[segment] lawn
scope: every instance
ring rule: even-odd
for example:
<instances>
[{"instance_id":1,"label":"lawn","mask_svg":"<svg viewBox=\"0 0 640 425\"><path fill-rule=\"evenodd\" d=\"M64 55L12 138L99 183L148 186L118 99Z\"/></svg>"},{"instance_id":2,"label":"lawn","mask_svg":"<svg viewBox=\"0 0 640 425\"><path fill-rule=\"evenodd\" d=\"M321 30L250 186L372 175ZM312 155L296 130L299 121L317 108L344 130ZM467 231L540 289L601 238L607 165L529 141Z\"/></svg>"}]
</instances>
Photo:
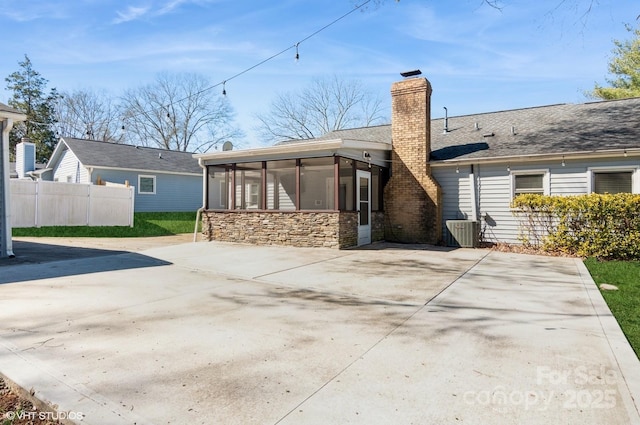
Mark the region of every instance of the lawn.
<instances>
[{"instance_id":1,"label":"lawn","mask_svg":"<svg viewBox=\"0 0 640 425\"><path fill-rule=\"evenodd\" d=\"M193 233L196 216L196 212L155 212L145 213L134 213L134 226L101 226L97 227L81 226L55 226L35 228L14 228L12 232L13 236L21 237L139 237L162 236L187 233Z\"/></svg>"},{"instance_id":2,"label":"lawn","mask_svg":"<svg viewBox=\"0 0 640 425\"><path fill-rule=\"evenodd\" d=\"M620 289L617 291L602 291L603 296L609 307L637 355L640 359L640 261L601 261L591 258L584 262L596 284L607 283L615 285Z\"/></svg>"}]
</instances>

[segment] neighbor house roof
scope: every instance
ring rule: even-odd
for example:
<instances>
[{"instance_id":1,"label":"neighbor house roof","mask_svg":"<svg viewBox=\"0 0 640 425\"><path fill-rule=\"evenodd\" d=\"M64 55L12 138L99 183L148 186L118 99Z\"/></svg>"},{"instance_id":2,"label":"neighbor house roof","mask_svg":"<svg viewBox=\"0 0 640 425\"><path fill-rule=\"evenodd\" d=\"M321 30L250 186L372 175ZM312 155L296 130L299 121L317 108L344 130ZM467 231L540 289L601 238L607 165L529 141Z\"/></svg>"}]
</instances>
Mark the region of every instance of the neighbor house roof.
<instances>
[{"instance_id":1,"label":"neighbor house roof","mask_svg":"<svg viewBox=\"0 0 640 425\"><path fill-rule=\"evenodd\" d=\"M56 147L48 166L60 155L64 149L61 145L66 145L75 155L82 164L86 167L109 169L145 170L157 172L201 174L202 170L190 152L177 151L121 144L63 137Z\"/></svg>"}]
</instances>

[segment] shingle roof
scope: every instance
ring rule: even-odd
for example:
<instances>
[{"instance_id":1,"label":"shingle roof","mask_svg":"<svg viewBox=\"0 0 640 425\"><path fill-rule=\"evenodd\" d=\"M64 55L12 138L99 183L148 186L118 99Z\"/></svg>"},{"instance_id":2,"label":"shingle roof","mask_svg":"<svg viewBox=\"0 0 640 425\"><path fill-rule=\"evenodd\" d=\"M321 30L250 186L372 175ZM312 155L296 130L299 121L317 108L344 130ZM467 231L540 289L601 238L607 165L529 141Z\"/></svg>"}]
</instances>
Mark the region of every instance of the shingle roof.
<instances>
[{"instance_id":1,"label":"shingle roof","mask_svg":"<svg viewBox=\"0 0 640 425\"><path fill-rule=\"evenodd\" d=\"M18 114L23 115L24 115L24 113L12 107L0 102L0 113Z\"/></svg>"},{"instance_id":2,"label":"shingle roof","mask_svg":"<svg viewBox=\"0 0 640 425\"><path fill-rule=\"evenodd\" d=\"M575 104L562 104L470 115L448 117L448 133L444 133L444 118L431 119L431 160L466 159L475 159L543 154L566 154L589 151L640 148L640 98ZM342 139L361 140L391 143L391 125L376 126L333 131L314 140Z\"/></svg>"},{"instance_id":3,"label":"shingle roof","mask_svg":"<svg viewBox=\"0 0 640 425\"><path fill-rule=\"evenodd\" d=\"M192 153L145 147L138 147L130 145L87 140L70 138L63 138L64 143L70 148L84 166L97 167L161 171L179 173L192 173L201 174L203 170L199 167L197 159L192 158Z\"/></svg>"},{"instance_id":4,"label":"shingle roof","mask_svg":"<svg viewBox=\"0 0 640 425\"><path fill-rule=\"evenodd\" d=\"M455 117L449 118L448 125L449 131L444 135L444 119L431 120L431 160L486 158L542 154L567 154L579 152L637 148L640 147L640 97L622 100L594 102L582 104L564 104ZM478 131L474 123L478 123Z\"/></svg>"}]
</instances>

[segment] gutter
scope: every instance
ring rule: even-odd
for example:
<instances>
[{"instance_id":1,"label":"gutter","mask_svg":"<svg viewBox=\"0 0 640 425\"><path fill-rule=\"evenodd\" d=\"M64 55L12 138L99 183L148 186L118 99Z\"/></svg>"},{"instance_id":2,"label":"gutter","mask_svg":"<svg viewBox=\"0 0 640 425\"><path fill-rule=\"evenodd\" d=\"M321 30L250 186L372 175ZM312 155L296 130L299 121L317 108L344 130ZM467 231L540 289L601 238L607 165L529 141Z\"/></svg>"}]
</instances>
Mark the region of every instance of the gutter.
<instances>
[{"instance_id":1,"label":"gutter","mask_svg":"<svg viewBox=\"0 0 640 425\"><path fill-rule=\"evenodd\" d=\"M2 184L4 187L0 189L2 196L0 200L4 206L2 217L0 217L0 224L2 228L0 231L0 257L5 257L14 258L12 239L12 226L10 197L9 162L9 133L13 126L13 118L4 118L0 120L0 149L2 149L2 154L0 158L3 162L0 166L0 171L2 171Z\"/></svg>"},{"instance_id":2,"label":"gutter","mask_svg":"<svg viewBox=\"0 0 640 425\"><path fill-rule=\"evenodd\" d=\"M454 159L434 161L428 161L432 167L439 167L480 164L492 164L514 162L537 162L553 160L559 161L573 159L586 159L620 157L635 157L640 156L640 148L631 148L627 149L597 150L563 153L520 155L516 155L496 157L480 157L461 159Z\"/></svg>"},{"instance_id":3,"label":"gutter","mask_svg":"<svg viewBox=\"0 0 640 425\"><path fill-rule=\"evenodd\" d=\"M194 154L193 157L205 161L215 161L221 163L227 161L243 159L266 158L271 156L305 154L312 152L324 151L335 154L340 149L353 149L391 151L391 144L369 141L351 140L335 139L319 141L315 140L307 142L298 142L274 146L232 151L226 151L210 153Z\"/></svg>"}]
</instances>

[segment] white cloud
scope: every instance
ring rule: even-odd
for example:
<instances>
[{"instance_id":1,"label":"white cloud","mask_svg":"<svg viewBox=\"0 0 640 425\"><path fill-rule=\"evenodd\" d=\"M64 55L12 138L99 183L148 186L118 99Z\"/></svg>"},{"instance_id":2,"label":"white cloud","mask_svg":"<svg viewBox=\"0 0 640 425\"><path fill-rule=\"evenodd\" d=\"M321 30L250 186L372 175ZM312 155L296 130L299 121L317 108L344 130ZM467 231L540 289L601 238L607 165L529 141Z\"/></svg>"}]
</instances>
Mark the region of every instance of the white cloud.
<instances>
[{"instance_id":1,"label":"white cloud","mask_svg":"<svg viewBox=\"0 0 640 425\"><path fill-rule=\"evenodd\" d=\"M129 6L124 12L116 11L117 17L113 22L114 24L118 24L135 20L147 14L150 10L150 6L134 7L136 6Z\"/></svg>"}]
</instances>

